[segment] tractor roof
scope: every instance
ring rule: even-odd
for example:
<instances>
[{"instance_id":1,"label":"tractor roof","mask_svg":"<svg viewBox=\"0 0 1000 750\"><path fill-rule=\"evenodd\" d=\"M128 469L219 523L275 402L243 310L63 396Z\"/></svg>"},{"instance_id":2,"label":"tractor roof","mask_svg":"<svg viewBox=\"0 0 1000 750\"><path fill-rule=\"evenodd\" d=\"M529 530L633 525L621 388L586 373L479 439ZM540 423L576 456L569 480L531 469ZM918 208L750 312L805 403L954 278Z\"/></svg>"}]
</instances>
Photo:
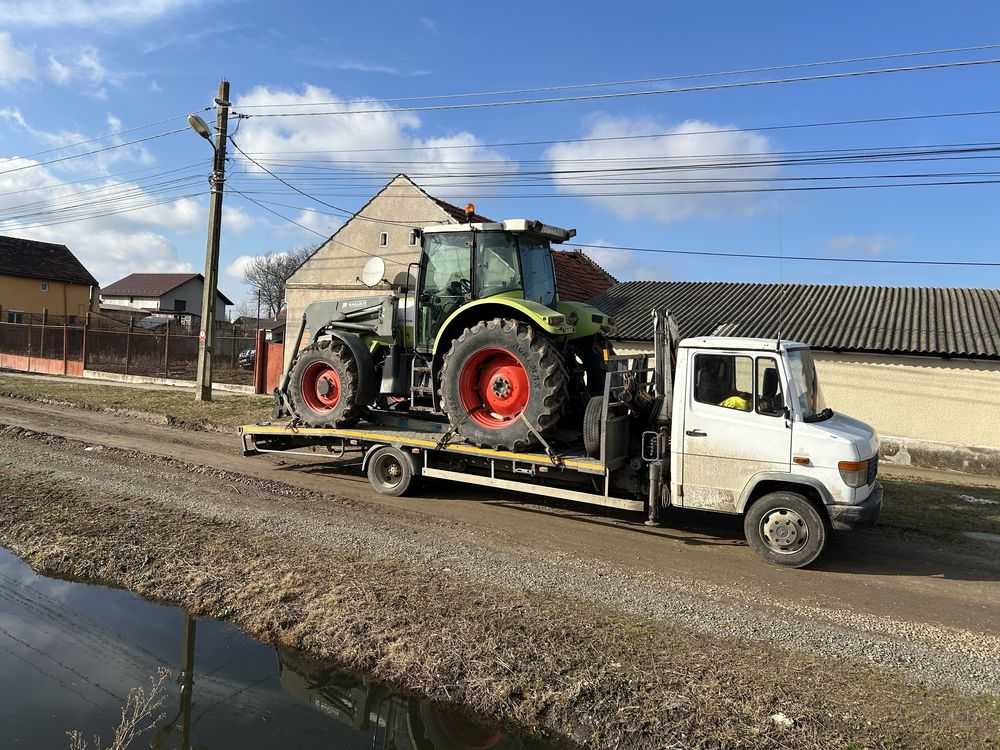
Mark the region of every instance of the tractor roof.
<instances>
[{"instance_id":1,"label":"tractor roof","mask_svg":"<svg viewBox=\"0 0 1000 750\"><path fill-rule=\"evenodd\" d=\"M492 231L503 231L530 234L543 237L553 242L561 243L568 240L576 235L576 229L567 229L545 224L537 220L517 219L509 219L502 222L478 222L459 224L436 225L422 230L424 234L471 231L470 230L487 232Z\"/></svg>"}]
</instances>

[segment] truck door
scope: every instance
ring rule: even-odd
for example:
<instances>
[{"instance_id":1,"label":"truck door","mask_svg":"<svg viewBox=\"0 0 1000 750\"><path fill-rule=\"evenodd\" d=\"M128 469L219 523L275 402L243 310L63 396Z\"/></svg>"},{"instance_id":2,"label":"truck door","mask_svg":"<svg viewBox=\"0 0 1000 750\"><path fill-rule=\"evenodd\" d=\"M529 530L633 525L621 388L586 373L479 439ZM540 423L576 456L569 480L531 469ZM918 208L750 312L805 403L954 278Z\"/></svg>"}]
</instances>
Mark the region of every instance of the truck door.
<instances>
[{"instance_id":1,"label":"truck door","mask_svg":"<svg viewBox=\"0 0 1000 750\"><path fill-rule=\"evenodd\" d=\"M685 404L681 483L683 495L676 500L684 507L733 512L744 488L755 474L766 471L788 471L790 467L791 431L786 425L782 385L784 381L778 356L718 351L700 351L688 360L690 369Z\"/></svg>"}]
</instances>

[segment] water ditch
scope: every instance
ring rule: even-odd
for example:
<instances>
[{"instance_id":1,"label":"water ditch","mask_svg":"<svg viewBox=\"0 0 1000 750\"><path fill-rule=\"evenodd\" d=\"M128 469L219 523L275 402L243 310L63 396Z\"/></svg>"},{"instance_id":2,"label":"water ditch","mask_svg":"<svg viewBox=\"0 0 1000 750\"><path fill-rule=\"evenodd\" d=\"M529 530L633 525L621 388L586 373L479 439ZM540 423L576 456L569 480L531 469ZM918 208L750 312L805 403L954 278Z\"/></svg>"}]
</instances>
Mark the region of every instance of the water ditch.
<instances>
[{"instance_id":1,"label":"water ditch","mask_svg":"<svg viewBox=\"0 0 1000 750\"><path fill-rule=\"evenodd\" d=\"M95 585L40 576L11 552L0 550L0 746L18 748L68 748L67 732L78 729L86 739L99 734L107 745L120 721L122 708L131 689L148 686L159 668L170 669L158 722L132 746L189 750L208 748L316 748L404 750L542 750L556 746L500 728L479 716L474 719L394 691L367 678L294 651L261 644L228 623L191 617L181 610L147 601L127 592Z\"/></svg>"}]
</instances>

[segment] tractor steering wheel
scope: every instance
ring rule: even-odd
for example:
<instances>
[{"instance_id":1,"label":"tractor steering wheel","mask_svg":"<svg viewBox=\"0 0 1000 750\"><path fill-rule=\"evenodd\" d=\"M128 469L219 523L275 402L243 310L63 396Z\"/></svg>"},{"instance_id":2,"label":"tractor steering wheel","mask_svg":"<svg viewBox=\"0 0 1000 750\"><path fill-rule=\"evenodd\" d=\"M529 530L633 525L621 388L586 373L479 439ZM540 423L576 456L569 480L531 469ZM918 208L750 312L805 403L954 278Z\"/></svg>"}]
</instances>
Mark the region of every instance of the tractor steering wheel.
<instances>
[{"instance_id":1,"label":"tractor steering wheel","mask_svg":"<svg viewBox=\"0 0 1000 750\"><path fill-rule=\"evenodd\" d=\"M458 296L471 294L472 290L471 282L469 279L459 278L449 282L447 289L448 292L453 295Z\"/></svg>"}]
</instances>

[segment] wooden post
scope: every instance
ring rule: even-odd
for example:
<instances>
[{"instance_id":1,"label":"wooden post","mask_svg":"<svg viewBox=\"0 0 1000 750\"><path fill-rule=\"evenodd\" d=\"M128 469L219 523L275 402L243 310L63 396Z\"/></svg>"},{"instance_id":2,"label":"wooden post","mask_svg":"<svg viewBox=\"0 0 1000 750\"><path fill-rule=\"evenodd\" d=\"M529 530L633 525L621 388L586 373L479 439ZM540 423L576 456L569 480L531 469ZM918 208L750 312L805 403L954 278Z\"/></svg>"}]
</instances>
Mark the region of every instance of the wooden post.
<instances>
[{"instance_id":1,"label":"wooden post","mask_svg":"<svg viewBox=\"0 0 1000 750\"><path fill-rule=\"evenodd\" d=\"M48 323L48 308L43 308L42 315L40 341L39 351L38 353L40 357L44 358L45 354L44 345L46 327Z\"/></svg>"},{"instance_id":2,"label":"wooden post","mask_svg":"<svg viewBox=\"0 0 1000 750\"><path fill-rule=\"evenodd\" d=\"M169 378L169 355L170 333L170 319L167 319L165 333L164 363L164 378Z\"/></svg>"},{"instance_id":3,"label":"wooden post","mask_svg":"<svg viewBox=\"0 0 1000 750\"><path fill-rule=\"evenodd\" d=\"M255 394L262 394L266 392L267 356L267 345L265 339L265 332L259 329L256 331L255 344L254 376L253 380L254 390Z\"/></svg>"},{"instance_id":4,"label":"wooden post","mask_svg":"<svg viewBox=\"0 0 1000 750\"><path fill-rule=\"evenodd\" d=\"M68 374L68 364L67 360L68 350L68 328L64 317L63 334L63 373L64 375Z\"/></svg>"},{"instance_id":5,"label":"wooden post","mask_svg":"<svg viewBox=\"0 0 1000 750\"><path fill-rule=\"evenodd\" d=\"M127 375L129 374L131 352L131 342L133 322L133 316L130 315L127 331L125 365L124 374Z\"/></svg>"},{"instance_id":6,"label":"wooden post","mask_svg":"<svg viewBox=\"0 0 1000 750\"><path fill-rule=\"evenodd\" d=\"M82 354L82 364L83 370L87 370L88 358L88 345L89 329L91 317L90 311L88 311L85 320L83 331Z\"/></svg>"}]
</instances>

